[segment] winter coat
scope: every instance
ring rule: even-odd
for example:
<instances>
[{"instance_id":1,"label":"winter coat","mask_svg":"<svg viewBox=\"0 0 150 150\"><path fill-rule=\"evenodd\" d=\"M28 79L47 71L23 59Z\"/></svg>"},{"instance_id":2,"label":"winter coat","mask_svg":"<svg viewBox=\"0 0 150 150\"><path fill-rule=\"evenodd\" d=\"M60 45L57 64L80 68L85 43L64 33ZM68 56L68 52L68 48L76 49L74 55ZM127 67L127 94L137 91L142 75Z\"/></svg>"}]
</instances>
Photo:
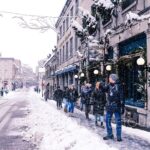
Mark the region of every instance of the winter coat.
<instances>
[{"instance_id":1,"label":"winter coat","mask_svg":"<svg viewBox=\"0 0 150 150\"><path fill-rule=\"evenodd\" d=\"M84 87L81 92L81 98L85 105L91 105L91 99L92 93L92 89L88 87Z\"/></svg>"},{"instance_id":2,"label":"winter coat","mask_svg":"<svg viewBox=\"0 0 150 150\"><path fill-rule=\"evenodd\" d=\"M78 93L75 89L71 89L67 92L69 92L68 95L68 101L71 102L76 102L78 97Z\"/></svg>"},{"instance_id":3,"label":"winter coat","mask_svg":"<svg viewBox=\"0 0 150 150\"><path fill-rule=\"evenodd\" d=\"M67 99L68 101L69 97L69 89L67 89L63 91L63 98Z\"/></svg>"},{"instance_id":4,"label":"winter coat","mask_svg":"<svg viewBox=\"0 0 150 150\"><path fill-rule=\"evenodd\" d=\"M117 112L121 112L121 110L124 106L124 100L123 93L123 89L120 83L118 82L114 84L108 84L105 89L108 94L107 96L107 100L106 107L107 111L114 112L119 111Z\"/></svg>"},{"instance_id":5,"label":"winter coat","mask_svg":"<svg viewBox=\"0 0 150 150\"><path fill-rule=\"evenodd\" d=\"M106 103L106 99L104 90L102 89L95 89L92 95L93 105L93 114L99 114L104 115L104 108Z\"/></svg>"},{"instance_id":6,"label":"winter coat","mask_svg":"<svg viewBox=\"0 0 150 150\"><path fill-rule=\"evenodd\" d=\"M63 98L63 91L60 89L56 89L58 90L55 90L54 95L54 97L57 101L58 100Z\"/></svg>"}]
</instances>

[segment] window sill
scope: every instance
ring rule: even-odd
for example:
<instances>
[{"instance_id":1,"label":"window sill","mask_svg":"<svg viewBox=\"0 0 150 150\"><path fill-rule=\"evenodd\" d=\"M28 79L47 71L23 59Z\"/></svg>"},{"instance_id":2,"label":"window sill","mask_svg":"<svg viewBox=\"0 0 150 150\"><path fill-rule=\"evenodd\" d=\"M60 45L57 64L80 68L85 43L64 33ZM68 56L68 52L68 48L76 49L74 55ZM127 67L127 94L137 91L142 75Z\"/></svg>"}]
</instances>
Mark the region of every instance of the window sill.
<instances>
[{"instance_id":1,"label":"window sill","mask_svg":"<svg viewBox=\"0 0 150 150\"><path fill-rule=\"evenodd\" d=\"M123 10L122 9L122 14L126 13L128 11L132 8L137 4L137 1L134 2L126 8Z\"/></svg>"}]
</instances>

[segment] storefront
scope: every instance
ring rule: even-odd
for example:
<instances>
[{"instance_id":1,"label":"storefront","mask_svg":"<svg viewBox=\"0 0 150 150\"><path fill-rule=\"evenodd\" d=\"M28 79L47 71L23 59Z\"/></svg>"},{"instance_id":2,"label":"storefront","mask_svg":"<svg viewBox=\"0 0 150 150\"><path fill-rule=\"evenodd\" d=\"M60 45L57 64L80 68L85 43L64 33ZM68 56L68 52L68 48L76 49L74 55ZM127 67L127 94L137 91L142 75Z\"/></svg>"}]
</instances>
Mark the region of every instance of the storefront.
<instances>
[{"instance_id":1,"label":"storefront","mask_svg":"<svg viewBox=\"0 0 150 150\"><path fill-rule=\"evenodd\" d=\"M127 114L126 115L129 113L131 118L132 119L138 123L139 121L139 115L138 111L139 109L143 109L146 110L147 108L148 103L147 92L147 85L146 81L147 75L147 70L146 70L144 65L138 65L137 61L139 58L143 58L145 61L145 65L146 63L146 57L147 49L146 34L144 33L142 33L138 35L120 43L119 44L119 55L118 68L118 72L120 79L121 83L123 84L125 100Z\"/></svg>"}]
</instances>

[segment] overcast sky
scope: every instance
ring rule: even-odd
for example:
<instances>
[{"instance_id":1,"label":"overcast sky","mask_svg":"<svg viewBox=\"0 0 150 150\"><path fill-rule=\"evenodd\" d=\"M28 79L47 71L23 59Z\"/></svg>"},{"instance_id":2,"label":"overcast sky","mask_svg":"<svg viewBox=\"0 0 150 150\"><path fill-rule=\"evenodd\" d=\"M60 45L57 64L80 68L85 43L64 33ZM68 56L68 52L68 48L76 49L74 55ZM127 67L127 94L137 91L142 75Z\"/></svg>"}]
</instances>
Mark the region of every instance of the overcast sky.
<instances>
[{"instance_id":1,"label":"overcast sky","mask_svg":"<svg viewBox=\"0 0 150 150\"><path fill-rule=\"evenodd\" d=\"M49 53L56 43L56 34L54 31L50 30L46 32L42 33L39 31L21 28L18 24L18 20L14 19L12 19L13 15L3 13L3 17L0 17L0 53L1 51L3 57L14 57L21 60L24 63L28 64L33 68L37 65L37 61L41 59L46 57L48 53ZM0 11L5 11L21 13L37 15L48 16L58 16L60 13L66 1L67 0L0 0Z\"/></svg>"}]
</instances>

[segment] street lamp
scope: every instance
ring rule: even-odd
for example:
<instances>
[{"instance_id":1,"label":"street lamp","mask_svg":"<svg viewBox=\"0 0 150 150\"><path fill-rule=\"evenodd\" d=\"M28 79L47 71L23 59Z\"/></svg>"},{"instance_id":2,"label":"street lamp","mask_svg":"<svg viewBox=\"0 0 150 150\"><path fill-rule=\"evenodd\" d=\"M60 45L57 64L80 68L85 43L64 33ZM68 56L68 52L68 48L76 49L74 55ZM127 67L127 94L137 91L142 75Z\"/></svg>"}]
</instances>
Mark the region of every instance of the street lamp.
<instances>
[{"instance_id":1,"label":"street lamp","mask_svg":"<svg viewBox=\"0 0 150 150\"><path fill-rule=\"evenodd\" d=\"M137 65L142 66L146 63L145 62L144 58L141 57L137 59Z\"/></svg>"},{"instance_id":2,"label":"street lamp","mask_svg":"<svg viewBox=\"0 0 150 150\"><path fill-rule=\"evenodd\" d=\"M80 77L84 77L85 76L84 73L81 73Z\"/></svg>"},{"instance_id":3,"label":"street lamp","mask_svg":"<svg viewBox=\"0 0 150 150\"><path fill-rule=\"evenodd\" d=\"M107 71L111 71L112 70L112 66L111 65L107 65L106 68Z\"/></svg>"},{"instance_id":4,"label":"street lamp","mask_svg":"<svg viewBox=\"0 0 150 150\"><path fill-rule=\"evenodd\" d=\"M99 71L98 70L94 70L94 74L97 75L98 75Z\"/></svg>"},{"instance_id":5,"label":"street lamp","mask_svg":"<svg viewBox=\"0 0 150 150\"><path fill-rule=\"evenodd\" d=\"M74 75L74 78L77 79L78 79L78 75Z\"/></svg>"}]
</instances>

